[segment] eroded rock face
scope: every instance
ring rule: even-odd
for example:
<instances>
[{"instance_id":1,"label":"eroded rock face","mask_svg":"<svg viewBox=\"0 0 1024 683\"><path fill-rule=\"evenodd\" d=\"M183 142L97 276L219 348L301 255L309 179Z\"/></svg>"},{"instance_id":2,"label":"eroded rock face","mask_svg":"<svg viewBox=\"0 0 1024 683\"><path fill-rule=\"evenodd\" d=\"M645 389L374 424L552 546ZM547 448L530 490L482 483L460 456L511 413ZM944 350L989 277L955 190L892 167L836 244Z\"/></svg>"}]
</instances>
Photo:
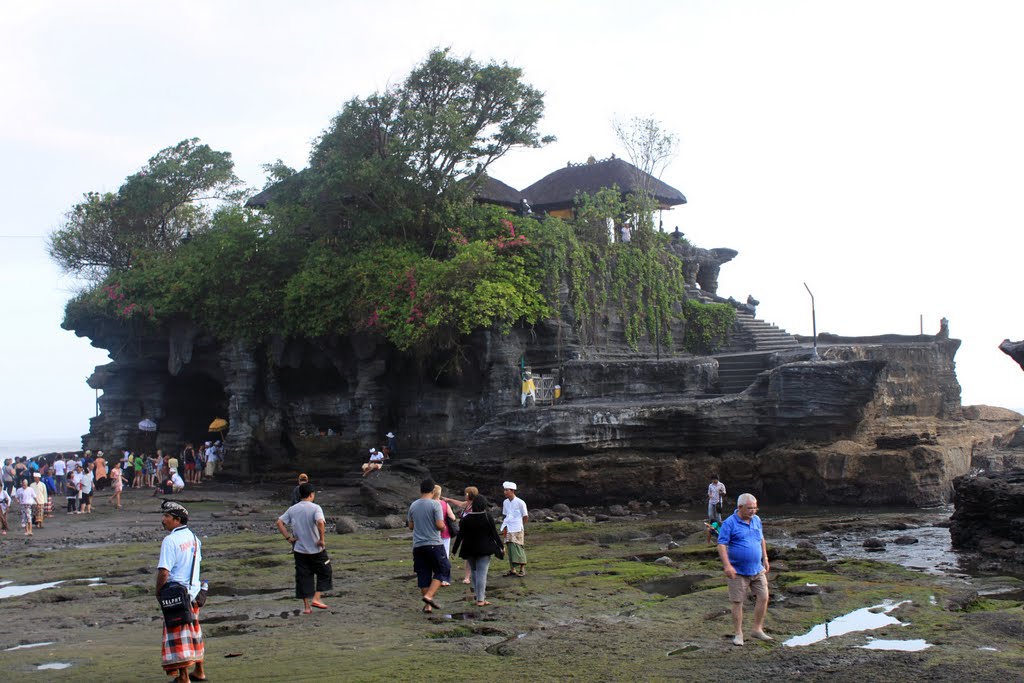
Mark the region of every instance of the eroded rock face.
<instances>
[{"instance_id":1,"label":"eroded rock face","mask_svg":"<svg viewBox=\"0 0 1024 683\"><path fill-rule=\"evenodd\" d=\"M960 477L954 481L954 499L955 511L951 519L950 534L954 547L963 550L976 551L1005 565L1011 571L1019 573L1024 563L1024 468L1017 468L1004 472Z\"/></svg>"},{"instance_id":2,"label":"eroded rock face","mask_svg":"<svg viewBox=\"0 0 1024 683\"><path fill-rule=\"evenodd\" d=\"M674 504L701 505L710 473L719 472L732 497L747 490L765 502L933 505L950 499L953 479L969 471L972 455L1011 442L1022 416L999 409L962 409L953 360L960 342L939 337L830 339L819 348L823 360L811 362L805 349L776 353L746 392L716 397L718 360L669 354L656 361L654 348L631 351L613 320L597 340L584 345L573 333L570 310L557 320L506 335L480 331L468 340L456 366L424 367L370 335L306 342L275 340L265 346L218 342L183 323L161 335L129 339L125 331L103 322L79 331L104 348L117 349L113 363L98 369L89 382L104 392L84 444L90 449L179 449L184 442L220 437L205 430L215 416L229 419L227 471L258 477L284 471L316 473L315 477L357 476L370 446L382 447L386 431L397 432L401 456L416 458L422 466L403 483L403 500L415 478L428 472L454 492L472 484L497 501L502 480L515 480L531 505L589 505L663 499ZM559 402L520 409L519 369L524 357L536 376L549 376L562 387ZM385 511L395 503L376 486L367 489L367 505ZM138 432L137 423L146 416L160 425L155 435Z\"/></svg>"}]
</instances>

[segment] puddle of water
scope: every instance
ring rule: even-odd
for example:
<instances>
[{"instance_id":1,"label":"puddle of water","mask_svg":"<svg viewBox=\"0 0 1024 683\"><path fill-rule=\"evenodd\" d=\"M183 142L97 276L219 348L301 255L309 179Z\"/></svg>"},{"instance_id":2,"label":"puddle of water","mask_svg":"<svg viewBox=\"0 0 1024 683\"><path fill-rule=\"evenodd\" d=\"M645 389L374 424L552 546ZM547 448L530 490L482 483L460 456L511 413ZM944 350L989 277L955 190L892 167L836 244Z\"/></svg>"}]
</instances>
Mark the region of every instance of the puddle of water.
<instances>
[{"instance_id":1,"label":"puddle of water","mask_svg":"<svg viewBox=\"0 0 1024 683\"><path fill-rule=\"evenodd\" d=\"M784 646L792 647L809 645L820 641L854 632L878 629L890 625L903 624L897 619L888 614L903 605L912 602L908 600L897 602L887 600L882 603L869 607L859 609L825 623L814 626L808 633L791 638L783 642Z\"/></svg>"},{"instance_id":2,"label":"puddle of water","mask_svg":"<svg viewBox=\"0 0 1024 683\"><path fill-rule=\"evenodd\" d=\"M37 584L21 585L11 585L0 588L0 599L14 597L19 597L34 592L54 587L65 582L61 581L56 581Z\"/></svg>"},{"instance_id":3,"label":"puddle of water","mask_svg":"<svg viewBox=\"0 0 1024 683\"><path fill-rule=\"evenodd\" d=\"M44 664L37 666L37 670L59 670L69 668L72 666L71 663L63 662L52 662L50 663Z\"/></svg>"},{"instance_id":4,"label":"puddle of water","mask_svg":"<svg viewBox=\"0 0 1024 683\"><path fill-rule=\"evenodd\" d=\"M998 651L998 649L994 647L986 646L982 646L984 647L979 647L976 649L983 651L999 652Z\"/></svg>"},{"instance_id":5,"label":"puddle of water","mask_svg":"<svg viewBox=\"0 0 1024 683\"><path fill-rule=\"evenodd\" d=\"M28 649L32 648L45 646L54 644L54 642L50 641L48 642L43 642L20 645L12 647L5 649L5 651L14 651L24 649Z\"/></svg>"},{"instance_id":6,"label":"puddle of water","mask_svg":"<svg viewBox=\"0 0 1024 683\"><path fill-rule=\"evenodd\" d=\"M686 575L650 581L637 585L638 588L646 592L660 594L670 598L692 593L697 590L696 585L711 577L708 575Z\"/></svg>"},{"instance_id":7,"label":"puddle of water","mask_svg":"<svg viewBox=\"0 0 1024 683\"><path fill-rule=\"evenodd\" d=\"M860 646L863 649L893 651L916 652L930 648L933 646L922 639L904 640L870 639L867 644Z\"/></svg>"},{"instance_id":8,"label":"puddle of water","mask_svg":"<svg viewBox=\"0 0 1024 683\"><path fill-rule=\"evenodd\" d=\"M107 585L102 582L102 577L93 577L91 578L67 580L48 582L38 584L12 585L8 580L0 589L0 599L14 597L18 597L42 590L48 589L64 583L83 582L87 582L87 586Z\"/></svg>"}]
</instances>

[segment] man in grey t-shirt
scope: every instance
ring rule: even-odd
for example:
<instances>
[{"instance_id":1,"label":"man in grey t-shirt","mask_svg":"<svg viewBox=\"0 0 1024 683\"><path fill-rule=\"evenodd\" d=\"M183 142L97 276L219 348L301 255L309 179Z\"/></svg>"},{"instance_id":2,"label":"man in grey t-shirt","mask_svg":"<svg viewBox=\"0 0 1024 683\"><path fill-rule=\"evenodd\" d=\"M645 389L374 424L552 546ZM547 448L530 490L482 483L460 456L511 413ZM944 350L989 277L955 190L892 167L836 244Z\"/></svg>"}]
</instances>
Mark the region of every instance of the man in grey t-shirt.
<instances>
[{"instance_id":1,"label":"man in grey t-shirt","mask_svg":"<svg viewBox=\"0 0 1024 683\"><path fill-rule=\"evenodd\" d=\"M444 529L444 515L439 501L433 499L434 481L428 478L422 481L420 485L421 496L410 505L407 518L409 527L413 532L413 557L418 586L421 590L424 612L429 613L439 607L433 598L443 582L449 582L451 566L439 532Z\"/></svg>"},{"instance_id":2,"label":"man in grey t-shirt","mask_svg":"<svg viewBox=\"0 0 1024 683\"><path fill-rule=\"evenodd\" d=\"M295 566L296 597L302 599L304 604L304 614L312 614L312 607L326 610L328 606L321 601L321 593L332 589L332 570L329 558L325 549L325 518L322 508L314 503L315 493L314 486L307 481L298 486L301 500L279 517L276 523L278 530L293 546ZM286 525L291 525L292 533L288 532Z\"/></svg>"}]
</instances>

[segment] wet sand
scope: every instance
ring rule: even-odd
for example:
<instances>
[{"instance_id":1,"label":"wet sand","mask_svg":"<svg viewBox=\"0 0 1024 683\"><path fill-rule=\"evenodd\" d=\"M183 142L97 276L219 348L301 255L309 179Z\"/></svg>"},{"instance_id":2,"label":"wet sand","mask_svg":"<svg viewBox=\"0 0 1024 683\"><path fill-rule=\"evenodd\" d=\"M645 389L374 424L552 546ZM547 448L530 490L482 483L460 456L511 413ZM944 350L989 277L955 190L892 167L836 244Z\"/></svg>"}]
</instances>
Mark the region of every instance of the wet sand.
<instances>
[{"instance_id":1,"label":"wet sand","mask_svg":"<svg viewBox=\"0 0 1024 683\"><path fill-rule=\"evenodd\" d=\"M1024 614L1020 582L1010 578L971 578L957 565L936 574L885 563L887 550L867 560L859 546L863 538L890 533L941 539L920 545L925 558L943 538L933 525L948 513L842 511L810 516L794 510L765 511L763 519L774 559L770 579L773 597L766 624L777 642L732 646L728 599L714 547L706 546L697 515L669 510L606 521L531 523L528 529L529 575L524 579L500 576L507 564L492 562L486 608L475 608L461 579L460 562L455 561L454 584L440 593L441 610L425 616L412 573L409 532L374 528L381 519L361 516L356 487L330 488L317 494L328 518L351 515L362 525L358 533L327 536L336 581L327 610L304 616L293 592L293 566L288 544L272 529L292 486L203 485L177 497L192 511L191 524L204 541L203 575L211 584L210 599L200 618L207 638L207 674L215 681L421 681L510 676L520 681L797 680L1015 680L1024 668ZM124 492L125 510L117 511L98 498L94 515L57 515L29 541L14 530L0 542L3 587L61 581L52 587L0 600L0 649L6 681L164 680L159 664L160 617L153 593L161 530L157 501L148 491ZM863 608L901 603L886 614L896 622L871 631L857 631L800 647L786 647L781 642ZM875 650L889 640L931 645L920 651ZM984 595L1016 589L1018 594Z\"/></svg>"}]
</instances>

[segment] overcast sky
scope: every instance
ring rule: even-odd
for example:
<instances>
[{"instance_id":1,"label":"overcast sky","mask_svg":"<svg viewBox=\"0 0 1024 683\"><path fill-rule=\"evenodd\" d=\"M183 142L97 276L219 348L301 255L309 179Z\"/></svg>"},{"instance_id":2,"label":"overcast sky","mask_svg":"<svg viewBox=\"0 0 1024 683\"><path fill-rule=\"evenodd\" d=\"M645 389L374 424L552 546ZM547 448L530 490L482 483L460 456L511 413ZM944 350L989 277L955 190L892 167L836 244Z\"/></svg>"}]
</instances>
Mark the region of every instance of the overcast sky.
<instances>
[{"instance_id":1,"label":"overcast sky","mask_svg":"<svg viewBox=\"0 0 1024 683\"><path fill-rule=\"evenodd\" d=\"M265 182L260 166L279 158L297 169L305 166L311 143L348 99L396 84L435 46L523 67L526 80L546 92L547 113L541 131L559 137L549 148L513 153L492 168L495 176L520 189L570 162L622 154L610 129L614 116L653 115L681 140L680 153L661 178L687 195L690 203L664 215L666 229L678 226L698 246L735 248L740 256L722 268L719 294L761 299L758 316L796 333L811 333L809 283L817 300L817 331L848 335L900 333L936 332L944 315L963 344L956 360L965 403L1024 407L1024 373L995 347L1003 338L1024 339L1024 326L1016 315L1024 185L1024 105L1019 72L1024 64L1024 3L938 0L575 2L217 2L14 1L0 4L0 159L0 317L6 328L0 347L0 439L78 435L87 431L95 400L84 380L107 356L58 326L76 282L61 275L45 255L45 238L85 191L113 191L155 152L190 136L233 154L239 176L256 188Z\"/></svg>"}]
</instances>

